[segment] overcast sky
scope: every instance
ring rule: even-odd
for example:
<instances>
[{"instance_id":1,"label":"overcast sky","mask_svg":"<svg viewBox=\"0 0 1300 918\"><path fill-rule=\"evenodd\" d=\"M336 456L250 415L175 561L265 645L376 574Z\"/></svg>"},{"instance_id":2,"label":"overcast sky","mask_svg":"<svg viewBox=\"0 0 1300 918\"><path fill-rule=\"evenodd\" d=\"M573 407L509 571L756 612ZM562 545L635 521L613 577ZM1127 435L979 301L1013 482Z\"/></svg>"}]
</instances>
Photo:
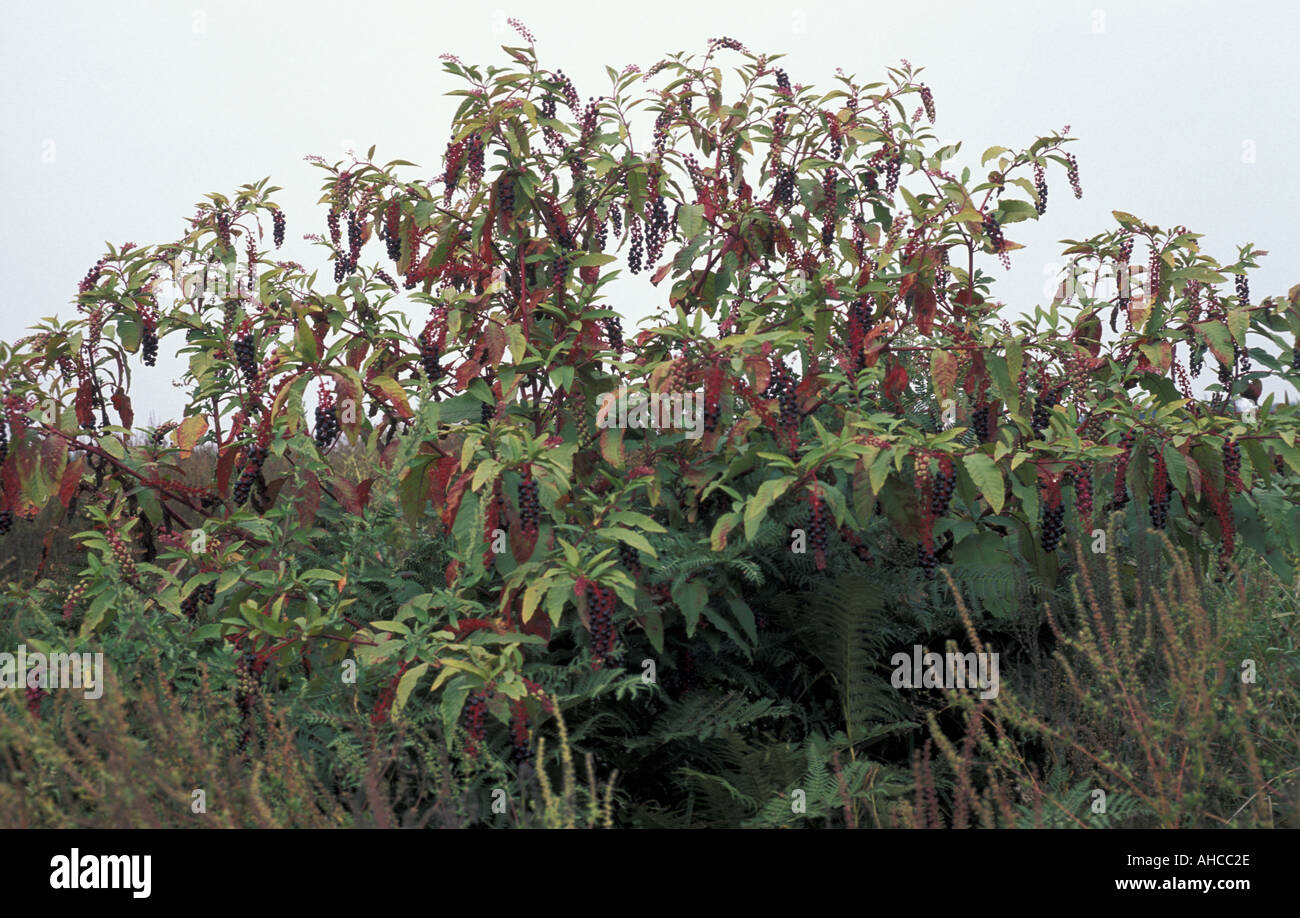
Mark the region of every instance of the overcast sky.
<instances>
[{"instance_id":1,"label":"overcast sky","mask_svg":"<svg viewBox=\"0 0 1300 918\"><path fill-rule=\"evenodd\" d=\"M993 144L1017 147L1069 123L1075 136L1085 197L1076 202L1059 172L1052 174L1048 213L1038 224L1017 224L1012 239L1029 245L999 277L996 296L1022 311L1043 300L1045 265L1059 260L1057 240L1110 229L1115 208L1164 226L1185 223L1221 261L1232 261L1238 245L1250 241L1271 253L1251 281L1256 301L1300 282L1296 224L1300 195L1293 171L1300 139L1294 107L1300 88L1294 45L1300 14L1282 2L1128 1L845 3L706 2L485 4L422 2L44 2L7 6L0 41L0 264L5 282L0 337L11 342L43 315L70 315L77 284L108 242L145 244L174 240L203 194L270 177L288 214L289 240L282 256L318 266L320 252L301 242L302 232L323 232L319 171L302 160L307 153L337 160L349 145L362 153L375 143L379 160L407 158L436 173L456 101L442 94L461 85L442 71L438 54L451 51L468 63L507 63L499 45L520 42L504 20L517 15L536 35L542 67L566 70L584 98L607 90L604 65L648 67L670 51L703 51L709 37L732 36L756 51L789 54L783 65L794 81L829 88L836 66L871 82L904 57L920 68L934 93L942 142L964 141L959 161L977 168L980 151ZM183 399L162 385L166 361L159 361L159 386L134 391L137 416L176 414ZM618 303L636 318L656 304ZM370 245L370 258L382 261L382 245Z\"/></svg>"}]
</instances>

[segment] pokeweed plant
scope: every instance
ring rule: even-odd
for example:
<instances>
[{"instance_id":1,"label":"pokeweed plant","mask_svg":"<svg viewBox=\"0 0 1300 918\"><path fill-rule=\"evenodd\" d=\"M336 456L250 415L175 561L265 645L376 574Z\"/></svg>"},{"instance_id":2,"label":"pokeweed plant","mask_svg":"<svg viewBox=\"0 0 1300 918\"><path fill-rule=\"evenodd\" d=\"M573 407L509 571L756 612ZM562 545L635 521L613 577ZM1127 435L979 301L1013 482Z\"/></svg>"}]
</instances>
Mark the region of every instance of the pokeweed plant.
<instances>
[{"instance_id":1,"label":"pokeweed plant","mask_svg":"<svg viewBox=\"0 0 1300 918\"><path fill-rule=\"evenodd\" d=\"M1200 250L1200 234L1115 211L1116 226L1066 244L1071 277L1056 299L1015 317L991 293L996 273L1014 266L1016 224L1046 217L1049 176L1062 171L1076 196L1083 194L1068 128L970 160L935 135L935 96L908 62L869 84L839 73L828 92L792 82L776 56L756 54L729 37L648 68L608 69L609 88L584 102L568 76L542 67L531 39L485 69L447 58L444 71L465 83L442 162L431 176L405 160L307 158L322 171L323 227L307 236L329 259L332 279L275 255L294 219L277 205L269 179L205 197L176 242L110 248L79 284L74 318L47 320L0 355L5 407L0 525L54 503L92 508L84 575L66 599L67 627L89 637L110 625L121 591L134 589L166 634L231 645L241 708L292 665L336 685L336 669L354 660L371 679L377 723L432 691L448 733L481 742L486 714L509 724L516 743L549 711L537 674L577 663L593 672L583 692L636 692L643 683L624 675L629 646L663 655L669 635L719 634L739 654L753 656L766 612L748 553L769 544L774 515L805 519L789 546L810 551L817 571L890 553L933 580L938 568L1022 568L1050 589L1071 571L1067 547L1098 544L1101 513L1139 512L1205 571L1246 544L1292 581L1299 551L1297 412L1261 390L1264 379L1295 384L1300 364L1300 288L1253 304L1246 279L1264 253L1246 245L1225 263ZM164 347L186 359L184 416L138 438L130 394ZM610 403L624 393L700 398L699 429L610 423ZM637 279L651 317L627 337L611 291L626 297ZM199 449L216 457L211 481L186 483L183 463ZM335 460L345 442L363 458L345 469ZM1132 266L1136 242L1148 250L1146 266Z\"/></svg>"}]
</instances>

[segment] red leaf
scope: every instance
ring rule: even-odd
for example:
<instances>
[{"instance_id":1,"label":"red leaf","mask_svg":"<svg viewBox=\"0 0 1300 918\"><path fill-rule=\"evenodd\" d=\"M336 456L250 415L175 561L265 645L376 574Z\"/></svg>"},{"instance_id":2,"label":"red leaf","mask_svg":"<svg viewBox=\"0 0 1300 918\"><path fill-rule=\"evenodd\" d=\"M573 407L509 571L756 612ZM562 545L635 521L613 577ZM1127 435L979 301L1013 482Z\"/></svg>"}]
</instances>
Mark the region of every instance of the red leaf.
<instances>
[{"instance_id":1,"label":"red leaf","mask_svg":"<svg viewBox=\"0 0 1300 918\"><path fill-rule=\"evenodd\" d=\"M669 272L672 266L671 261L661 266L652 276L651 281L652 285L657 286Z\"/></svg>"},{"instance_id":2,"label":"red leaf","mask_svg":"<svg viewBox=\"0 0 1300 918\"><path fill-rule=\"evenodd\" d=\"M580 277L583 282L589 284L594 284L598 282L599 278L599 267L594 265L588 265L579 268Z\"/></svg>"},{"instance_id":3,"label":"red leaf","mask_svg":"<svg viewBox=\"0 0 1300 918\"><path fill-rule=\"evenodd\" d=\"M909 377L904 367L900 364L895 363L887 372L884 382L884 394L887 399L897 400L907 387Z\"/></svg>"},{"instance_id":4,"label":"red leaf","mask_svg":"<svg viewBox=\"0 0 1300 918\"><path fill-rule=\"evenodd\" d=\"M228 445L219 455L217 466L217 493L223 496L227 495L229 483L233 470L237 449L232 445Z\"/></svg>"},{"instance_id":5,"label":"red leaf","mask_svg":"<svg viewBox=\"0 0 1300 918\"><path fill-rule=\"evenodd\" d=\"M121 389L117 389L111 397L111 401L114 407L117 411L122 421L122 425L127 428L133 427L134 416L130 398Z\"/></svg>"},{"instance_id":6,"label":"red leaf","mask_svg":"<svg viewBox=\"0 0 1300 918\"><path fill-rule=\"evenodd\" d=\"M320 507L322 492L318 478L311 471L305 471L305 483L299 491L300 499L297 504L298 519L300 527L307 528L312 526Z\"/></svg>"},{"instance_id":7,"label":"red leaf","mask_svg":"<svg viewBox=\"0 0 1300 918\"><path fill-rule=\"evenodd\" d=\"M75 409L78 422L82 427L89 427L94 424L92 383L88 380L81 383L78 388L75 399Z\"/></svg>"},{"instance_id":8,"label":"red leaf","mask_svg":"<svg viewBox=\"0 0 1300 918\"><path fill-rule=\"evenodd\" d=\"M913 291L913 317L919 333L926 336L931 334L937 306L935 294L930 287L918 284Z\"/></svg>"},{"instance_id":9,"label":"red leaf","mask_svg":"<svg viewBox=\"0 0 1300 918\"><path fill-rule=\"evenodd\" d=\"M453 524L465 491L473 479L474 470L470 469L462 473L451 486L448 490L446 500L441 518L445 526L450 529Z\"/></svg>"},{"instance_id":10,"label":"red leaf","mask_svg":"<svg viewBox=\"0 0 1300 918\"><path fill-rule=\"evenodd\" d=\"M58 496L62 505L67 508L80 483L85 466L84 457L79 456L76 460L68 464L63 471Z\"/></svg>"}]
</instances>

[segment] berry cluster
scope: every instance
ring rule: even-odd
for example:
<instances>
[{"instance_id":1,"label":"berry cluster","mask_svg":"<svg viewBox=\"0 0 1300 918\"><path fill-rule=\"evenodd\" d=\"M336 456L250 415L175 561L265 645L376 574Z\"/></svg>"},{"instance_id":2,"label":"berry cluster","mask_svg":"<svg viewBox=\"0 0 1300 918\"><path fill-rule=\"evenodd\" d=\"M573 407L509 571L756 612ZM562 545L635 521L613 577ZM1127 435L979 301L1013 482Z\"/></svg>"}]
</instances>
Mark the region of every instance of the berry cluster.
<instances>
[{"instance_id":1,"label":"berry cluster","mask_svg":"<svg viewBox=\"0 0 1300 918\"><path fill-rule=\"evenodd\" d=\"M235 342L233 348L237 362L247 384L251 386L257 377L257 366L255 358L255 351L253 338L251 331L247 330L248 322Z\"/></svg>"},{"instance_id":2,"label":"berry cluster","mask_svg":"<svg viewBox=\"0 0 1300 918\"><path fill-rule=\"evenodd\" d=\"M1241 461L1240 445L1233 439L1228 439L1225 443L1223 449L1223 466L1225 483L1232 493L1238 493L1245 489L1240 477Z\"/></svg>"},{"instance_id":3,"label":"berry cluster","mask_svg":"<svg viewBox=\"0 0 1300 918\"><path fill-rule=\"evenodd\" d=\"M639 555L639 551L633 546L625 542L619 542L619 555L620 561L623 565L631 573L634 578L640 578L641 570Z\"/></svg>"},{"instance_id":4,"label":"berry cluster","mask_svg":"<svg viewBox=\"0 0 1300 918\"><path fill-rule=\"evenodd\" d=\"M704 430L711 433L717 430L721 415L720 399L723 379L723 372L721 368L716 366L709 369L705 379L703 422Z\"/></svg>"},{"instance_id":5,"label":"berry cluster","mask_svg":"<svg viewBox=\"0 0 1300 918\"><path fill-rule=\"evenodd\" d=\"M1092 470L1089 464L1080 462L1072 468L1072 474L1075 490L1076 511L1085 528L1090 525L1093 512L1093 489Z\"/></svg>"},{"instance_id":6,"label":"berry cluster","mask_svg":"<svg viewBox=\"0 0 1300 918\"><path fill-rule=\"evenodd\" d=\"M273 230L273 243L278 250L282 245L285 239L286 221L286 216L282 210L277 209L272 212Z\"/></svg>"},{"instance_id":7,"label":"berry cluster","mask_svg":"<svg viewBox=\"0 0 1300 918\"><path fill-rule=\"evenodd\" d=\"M340 222L340 212L336 207L332 207L327 215L327 223L330 239L333 245L338 246L341 240Z\"/></svg>"},{"instance_id":8,"label":"berry cluster","mask_svg":"<svg viewBox=\"0 0 1300 918\"><path fill-rule=\"evenodd\" d=\"M63 617L65 621L71 619L75 609L85 595L89 585L89 580L83 579L77 582L69 591L66 597L63 607Z\"/></svg>"},{"instance_id":9,"label":"berry cluster","mask_svg":"<svg viewBox=\"0 0 1300 918\"><path fill-rule=\"evenodd\" d=\"M622 212L620 208L616 206L609 209L609 219L615 236L621 238L623 233L623 225Z\"/></svg>"},{"instance_id":10,"label":"berry cluster","mask_svg":"<svg viewBox=\"0 0 1300 918\"><path fill-rule=\"evenodd\" d=\"M1077 161L1075 156L1070 153L1064 153L1067 163L1067 175L1076 199L1082 198L1082 192Z\"/></svg>"},{"instance_id":11,"label":"berry cluster","mask_svg":"<svg viewBox=\"0 0 1300 918\"><path fill-rule=\"evenodd\" d=\"M194 621L198 614L200 605L210 605L215 601L216 589L216 582L207 582L194 590L181 602L181 610L190 621Z\"/></svg>"},{"instance_id":12,"label":"berry cluster","mask_svg":"<svg viewBox=\"0 0 1300 918\"><path fill-rule=\"evenodd\" d=\"M1034 169L1034 183L1037 194L1036 209L1039 216L1044 215L1047 208L1048 196L1048 188L1045 176L1045 168L1040 164L1035 164Z\"/></svg>"},{"instance_id":13,"label":"berry cluster","mask_svg":"<svg viewBox=\"0 0 1300 918\"><path fill-rule=\"evenodd\" d=\"M1293 372L1300 373L1300 341L1297 341L1293 346L1292 358L1290 367Z\"/></svg>"},{"instance_id":14,"label":"berry cluster","mask_svg":"<svg viewBox=\"0 0 1300 918\"><path fill-rule=\"evenodd\" d=\"M79 284L78 291L83 294L88 292L96 286L108 259L106 257L98 260L87 273L83 279Z\"/></svg>"},{"instance_id":15,"label":"berry cluster","mask_svg":"<svg viewBox=\"0 0 1300 918\"><path fill-rule=\"evenodd\" d=\"M1127 472L1131 458L1131 451L1136 437L1131 430L1124 432L1119 445L1123 451L1116 459L1116 465L1113 494L1110 509L1116 509L1122 507L1129 501L1129 497L1126 481Z\"/></svg>"},{"instance_id":16,"label":"berry cluster","mask_svg":"<svg viewBox=\"0 0 1300 918\"><path fill-rule=\"evenodd\" d=\"M539 527L540 513L540 507L538 497L538 483L529 473L518 485L518 495L520 522L520 529L527 534L537 533Z\"/></svg>"},{"instance_id":17,"label":"berry cluster","mask_svg":"<svg viewBox=\"0 0 1300 918\"><path fill-rule=\"evenodd\" d=\"M917 544L917 564L922 568L927 579L934 579L938 564L938 559L932 547L928 547L924 544Z\"/></svg>"},{"instance_id":18,"label":"berry cluster","mask_svg":"<svg viewBox=\"0 0 1300 918\"><path fill-rule=\"evenodd\" d=\"M1059 398L1059 392L1048 389L1041 393L1036 399L1031 422L1032 428L1036 436L1041 436L1050 424L1051 413Z\"/></svg>"},{"instance_id":19,"label":"berry cluster","mask_svg":"<svg viewBox=\"0 0 1300 918\"><path fill-rule=\"evenodd\" d=\"M791 86L787 73L781 68L775 68L774 72L777 82L777 89L780 94L789 96L793 95Z\"/></svg>"},{"instance_id":20,"label":"berry cluster","mask_svg":"<svg viewBox=\"0 0 1300 918\"><path fill-rule=\"evenodd\" d=\"M634 275L642 270L642 258L643 250L642 233L640 221L636 216L629 216L631 243L628 257L629 269Z\"/></svg>"},{"instance_id":21,"label":"berry cluster","mask_svg":"<svg viewBox=\"0 0 1300 918\"><path fill-rule=\"evenodd\" d=\"M662 195L654 194L647 207L646 228L646 259L649 265L655 264L661 257L669 229L669 218L665 202Z\"/></svg>"},{"instance_id":22,"label":"berry cluster","mask_svg":"<svg viewBox=\"0 0 1300 918\"><path fill-rule=\"evenodd\" d=\"M466 700L464 712L466 729L468 737L466 744L466 754L472 760L477 759L479 746L486 737L485 716L487 712L488 700L486 693L480 692L475 692Z\"/></svg>"},{"instance_id":23,"label":"berry cluster","mask_svg":"<svg viewBox=\"0 0 1300 918\"><path fill-rule=\"evenodd\" d=\"M933 124L936 118L935 109L932 92L928 85L922 84L920 88L923 103L929 123Z\"/></svg>"},{"instance_id":24,"label":"berry cluster","mask_svg":"<svg viewBox=\"0 0 1300 918\"><path fill-rule=\"evenodd\" d=\"M1163 453L1158 453L1156 458L1153 483L1151 493L1148 500L1152 524L1157 530L1163 530L1167 524L1169 516L1169 507L1173 489L1169 479L1168 472L1164 458Z\"/></svg>"},{"instance_id":25,"label":"berry cluster","mask_svg":"<svg viewBox=\"0 0 1300 918\"><path fill-rule=\"evenodd\" d=\"M515 762L519 763L526 760L529 752L529 722L526 705L522 698L511 702L511 730L512 752Z\"/></svg>"},{"instance_id":26,"label":"berry cluster","mask_svg":"<svg viewBox=\"0 0 1300 918\"><path fill-rule=\"evenodd\" d=\"M236 506L241 506L246 503L254 483L260 474L264 463L269 455L269 448L264 444L259 442L249 448L246 462L233 490L232 496Z\"/></svg>"},{"instance_id":27,"label":"berry cluster","mask_svg":"<svg viewBox=\"0 0 1300 918\"><path fill-rule=\"evenodd\" d=\"M821 240L824 248L829 249L834 242L836 223L837 197L837 175L834 167L829 167L826 171L823 181L823 190L825 214L821 234Z\"/></svg>"},{"instance_id":28,"label":"berry cluster","mask_svg":"<svg viewBox=\"0 0 1300 918\"><path fill-rule=\"evenodd\" d=\"M477 186L481 182L485 170L484 143L482 137L478 134L472 134L467 139L467 160L466 169L473 186Z\"/></svg>"},{"instance_id":29,"label":"berry cluster","mask_svg":"<svg viewBox=\"0 0 1300 918\"><path fill-rule=\"evenodd\" d=\"M231 217L223 212L219 212L216 216L216 228L218 237L223 247L227 249L232 248L231 229Z\"/></svg>"},{"instance_id":30,"label":"berry cluster","mask_svg":"<svg viewBox=\"0 0 1300 918\"><path fill-rule=\"evenodd\" d=\"M497 416L497 407L495 403L482 402L480 406L480 423L486 425Z\"/></svg>"},{"instance_id":31,"label":"berry cluster","mask_svg":"<svg viewBox=\"0 0 1300 918\"><path fill-rule=\"evenodd\" d=\"M1134 245L1134 238L1131 236L1126 236L1120 241L1119 252L1119 263L1124 264L1129 263Z\"/></svg>"},{"instance_id":32,"label":"berry cluster","mask_svg":"<svg viewBox=\"0 0 1300 918\"><path fill-rule=\"evenodd\" d=\"M774 188L774 199L778 205L788 208L792 206L794 202L796 173L794 169L788 167L780 169Z\"/></svg>"},{"instance_id":33,"label":"berry cluster","mask_svg":"<svg viewBox=\"0 0 1300 918\"><path fill-rule=\"evenodd\" d=\"M445 155L445 161L444 172L442 177L444 186L444 201L449 203L453 195L465 164L465 152L466 140L456 142L449 142Z\"/></svg>"},{"instance_id":34,"label":"berry cluster","mask_svg":"<svg viewBox=\"0 0 1300 918\"><path fill-rule=\"evenodd\" d=\"M110 527L106 530L105 535L107 541L120 566L124 579L134 584L139 577L131 551L115 528Z\"/></svg>"},{"instance_id":35,"label":"berry cluster","mask_svg":"<svg viewBox=\"0 0 1300 918\"><path fill-rule=\"evenodd\" d=\"M1234 280L1236 291L1240 304L1244 306L1249 305L1250 299L1249 281L1245 275L1235 275Z\"/></svg>"},{"instance_id":36,"label":"berry cluster","mask_svg":"<svg viewBox=\"0 0 1300 918\"><path fill-rule=\"evenodd\" d=\"M613 650L617 635L613 623L613 617L616 606L616 595L614 590L589 581L587 587L591 629L592 651L593 658L592 663L593 670L599 669Z\"/></svg>"},{"instance_id":37,"label":"berry cluster","mask_svg":"<svg viewBox=\"0 0 1300 918\"><path fill-rule=\"evenodd\" d=\"M605 320L605 328L610 348L614 351L621 354L624 349L624 342L621 321L618 317L610 317Z\"/></svg>"},{"instance_id":38,"label":"berry cluster","mask_svg":"<svg viewBox=\"0 0 1300 918\"><path fill-rule=\"evenodd\" d=\"M159 342L157 331L157 314L152 305L143 304L140 311L142 323L141 344L143 361L146 366L152 367L156 366Z\"/></svg>"},{"instance_id":39,"label":"berry cluster","mask_svg":"<svg viewBox=\"0 0 1300 918\"><path fill-rule=\"evenodd\" d=\"M397 199L393 197L385 208L384 219L384 235L388 257L394 261L400 261L401 255L400 224L400 206Z\"/></svg>"},{"instance_id":40,"label":"berry cluster","mask_svg":"<svg viewBox=\"0 0 1300 918\"><path fill-rule=\"evenodd\" d=\"M972 427L978 443L984 443L989 442L992 431L992 412L991 405L984 403L975 406L972 413Z\"/></svg>"},{"instance_id":41,"label":"berry cluster","mask_svg":"<svg viewBox=\"0 0 1300 918\"><path fill-rule=\"evenodd\" d=\"M895 153L888 161L886 167L886 193L892 196L896 191L900 175L903 160L901 150Z\"/></svg>"},{"instance_id":42,"label":"berry cluster","mask_svg":"<svg viewBox=\"0 0 1300 918\"><path fill-rule=\"evenodd\" d=\"M329 448L339 436L340 428L333 393L326 390L322 390L318 404L315 410L315 422L314 438L318 449L323 452Z\"/></svg>"},{"instance_id":43,"label":"berry cluster","mask_svg":"<svg viewBox=\"0 0 1300 918\"><path fill-rule=\"evenodd\" d=\"M1149 303L1154 303L1159 299L1161 282L1161 259L1159 251L1153 246L1149 258L1148 267L1147 290Z\"/></svg>"},{"instance_id":44,"label":"berry cluster","mask_svg":"<svg viewBox=\"0 0 1300 918\"><path fill-rule=\"evenodd\" d=\"M931 515L936 517L943 516L947 511L955 487L956 477L951 457L947 455L941 455L938 460L938 472L933 479L933 485L930 502L930 509Z\"/></svg>"},{"instance_id":45,"label":"berry cluster","mask_svg":"<svg viewBox=\"0 0 1300 918\"><path fill-rule=\"evenodd\" d=\"M1060 483L1058 479L1045 476L1039 480L1041 511L1041 521L1040 544L1043 550L1048 553L1054 552L1059 545L1063 532L1064 507L1061 500Z\"/></svg>"},{"instance_id":46,"label":"berry cluster","mask_svg":"<svg viewBox=\"0 0 1300 918\"><path fill-rule=\"evenodd\" d=\"M1005 239L999 222L990 214L983 222L983 230L1006 269L1010 269L1010 260L1005 248Z\"/></svg>"}]
</instances>

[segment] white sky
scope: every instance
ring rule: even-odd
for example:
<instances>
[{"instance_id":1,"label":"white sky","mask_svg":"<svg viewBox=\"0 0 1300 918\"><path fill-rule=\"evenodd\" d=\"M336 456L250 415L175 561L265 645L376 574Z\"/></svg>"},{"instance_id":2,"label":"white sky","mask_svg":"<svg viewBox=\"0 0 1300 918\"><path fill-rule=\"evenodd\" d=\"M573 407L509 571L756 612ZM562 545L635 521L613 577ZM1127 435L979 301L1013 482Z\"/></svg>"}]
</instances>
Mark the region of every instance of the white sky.
<instances>
[{"instance_id":1,"label":"white sky","mask_svg":"<svg viewBox=\"0 0 1300 918\"><path fill-rule=\"evenodd\" d=\"M11 342L42 315L70 315L77 283L109 241L145 244L175 240L202 195L270 176L288 216L289 240L280 256L323 266L300 234L323 231L319 171L302 160L310 152L333 160L376 143L378 160L407 158L436 173L456 101L441 94L462 84L442 72L438 55L449 50L467 63L506 64L500 45L520 42L504 19L516 15L536 34L542 66L567 72L584 98L607 90L604 65L648 67L670 51L703 51L709 37L732 36L757 51L783 53L792 80L829 89L835 66L870 82L904 57L925 70L938 110L936 130L943 142L964 141L959 161L978 169L979 153L994 144L1016 147L1066 124L1072 125L1085 194L1076 202L1060 172L1050 174L1049 212L1038 224L1016 224L1010 237L1031 247L1016 254L994 293L1020 311L1042 301L1046 264L1058 260L1058 239L1083 237L1112 227L1111 209L1125 210L1164 227L1178 222L1206 235L1207 250L1225 262L1248 240L1271 252L1251 281L1255 301L1300 282L1295 224L1300 195L1294 172L1300 135L1293 108L1300 86L1294 48L1300 13L1281 2L934 2L924 3L718 2L455 4L428 2L123 2L11 4L0 40L0 265L5 279L0 337ZM165 360L154 370L138 367L134 395L138 418L179 412L181 394L164 386ZM638 317L655 305L648 302L617 304ZM383 263L382 244L371 243L366 256Z\"/></svg>"}]
</instances>

